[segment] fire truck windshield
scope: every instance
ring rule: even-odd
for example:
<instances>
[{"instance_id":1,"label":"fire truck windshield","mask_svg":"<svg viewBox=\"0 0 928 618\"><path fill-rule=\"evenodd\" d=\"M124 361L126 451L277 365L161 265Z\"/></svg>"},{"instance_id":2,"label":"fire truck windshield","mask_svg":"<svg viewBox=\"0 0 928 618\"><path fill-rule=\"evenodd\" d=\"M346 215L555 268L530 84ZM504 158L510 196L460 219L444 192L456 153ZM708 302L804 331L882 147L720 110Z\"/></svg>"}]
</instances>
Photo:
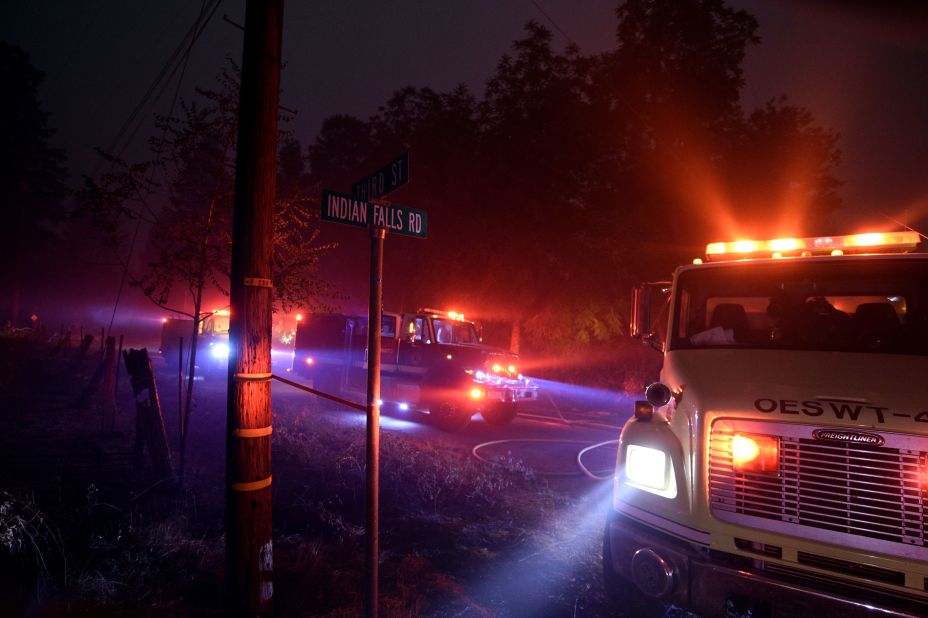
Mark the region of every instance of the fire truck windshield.
<instances>
[{"instance_id":1,"label":"fire truck windshield","mask_svg":"<svg viewBox=\"0 0 928 618\"><path fill-rule=\"evenodd\" d=\"M928 356L928 259L861 259L841 258L814 261L801 259L766 262L736 262L723 267L686 270L679 275L677 302L673 318L669 349L715 348L719 347L816 350L905 354Z\"/></svg>"},{"instance_id":2,"label":"fire truck windshield","mask_svg":"<svg viewBox=\"0 0 928 618\"><path fill-rule=\"evenodd\" d=\"M473 323L449 319L439 318L433 318L433 328L437 343L472 344L476 344L480 342L476 329Z\"/></svg>"}]
</instances>

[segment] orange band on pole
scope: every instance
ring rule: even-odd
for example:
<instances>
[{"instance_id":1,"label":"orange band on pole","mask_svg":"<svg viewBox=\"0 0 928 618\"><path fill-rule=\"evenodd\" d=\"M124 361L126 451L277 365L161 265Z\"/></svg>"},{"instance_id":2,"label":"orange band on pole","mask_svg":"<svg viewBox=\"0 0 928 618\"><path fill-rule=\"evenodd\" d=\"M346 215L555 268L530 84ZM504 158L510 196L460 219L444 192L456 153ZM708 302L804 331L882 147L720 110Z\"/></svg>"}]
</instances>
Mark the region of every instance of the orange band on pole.
<instances>
[{"instance_id":1,"label":"orange band on pole","mask_svg":"<svg viewBox=\"0 0 928 618\"><path fill-rule=\"evenodd\" d=\"M256 438L268 436L272 435L272 426L266 426L268 427L256 428L244 428L236 429L232 432L236 437L245 438Z\"/></svg>"},{"instance_id":2,"label":"orange band on pole","mask_svg":"<svg viewBox=\"0 0 928 618\"><path fill-rule=\"evenodd\" d=\"M272 483L272 476L269 476L264 479L258 481L237 483L232 483L231 490L239 492L247 492L260 490L270 486Z\"/></svg>"},{"instance_id":3,"label":"orange band on pole","mask_svg":"<svg viewBox=\"0 0 928 618\"><path fill-rule=\"evenodd\" d=\"M272 373L234 373L234 380L245 381L270 381L273 375Z\"/></svg>"}]
</instances>

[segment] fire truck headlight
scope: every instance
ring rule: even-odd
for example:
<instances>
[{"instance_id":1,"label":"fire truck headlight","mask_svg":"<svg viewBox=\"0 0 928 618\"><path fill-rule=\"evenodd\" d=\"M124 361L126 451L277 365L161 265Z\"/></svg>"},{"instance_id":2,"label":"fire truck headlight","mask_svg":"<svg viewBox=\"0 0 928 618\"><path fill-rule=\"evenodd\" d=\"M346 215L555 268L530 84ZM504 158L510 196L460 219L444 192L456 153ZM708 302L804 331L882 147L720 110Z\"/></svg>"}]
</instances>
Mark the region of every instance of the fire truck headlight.
<instances>
[{"instance_id":1,"label":"fire truck headlight","mask_svg":"<svg viewBox=\"0 0 928 618\"><path fill-rule=\"evenodd\" d=\"M668 456L663 450L633 444L627 445L625 464L625 476L629 485L667 498L676 498L677 490L673 470L673 465Z\"/></svg>"},{"instance_id":2,"label":"fire truck headlight","mask_svg":"<svg viewBox=\"0 0 928 618\"><path fill-rule=\"evenodd\" d=\"M771 436L740 434L735 434L732 438L731 448L733 469L738 472L752 472L772 474L778 474L779 444L778 438Z\"/></svg>"},{"instance_id":3,"label":"fire truck headlight","mask_svg":"<svg viewBox=\"0 0 928 618\"><path fill-rule=\"evenodd\" d=\"M214 358L219 359L228 359L230 350L229 349L229 345L226 343L216 343L211 346L211 353Z\"/></svg>"},{"instance_id":4,"label":"fire truck headlight","mask_svg":"<svg viewBox=\"0 0 928 618\"><path fill-rule=\"evenodd\" d=\"M478 387L471 388L469 393L471 398L476 400L481 398L485 395L482 389Z\"/></svg>"}]
</instances>

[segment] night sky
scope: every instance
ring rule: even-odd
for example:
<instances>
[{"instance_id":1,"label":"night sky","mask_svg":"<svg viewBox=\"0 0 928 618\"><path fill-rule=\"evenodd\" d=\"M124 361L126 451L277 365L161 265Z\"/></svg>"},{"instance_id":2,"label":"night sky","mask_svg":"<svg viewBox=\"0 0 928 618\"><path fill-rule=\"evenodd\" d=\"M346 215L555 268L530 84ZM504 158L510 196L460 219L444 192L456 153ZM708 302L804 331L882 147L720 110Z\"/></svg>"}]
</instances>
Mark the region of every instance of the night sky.
<instances>
[{"instance_id":1,"label":"night sky","mask_svg":"<svg viewBox=\"0 0 928 618\"><path fill-rule=\"evenodd\" d=\"M928 220L928 176L922 170L928 154L928 79L928 11L903 3L730 1L756 16L762 41L750 51L745 64L747 84L741 95L749 110L780 94L811 111L819 124L839 132L843 161L837 171L846 213L853 231L868 226L888 227L883 213L925 227ZM395 90L408 84L446 90L464 82L479 96L498 61L532 18L552 30L558 43L575 42L583 53L596 53L614 47L615 0L473 0L453 2L347 0L338 2L293 2L286 5L281 105L299 111L290 126L304 145L312 141L323 119L338 112L367 117ZM141 159L154 113L167 111L177 82L173 80L158 100L144 107L141 122L130 125L119 140L119 131L195 18L201 3L188 0L165 0L154 2L35 0L20 3L6 0L0 9L0 38L22 47L47 77L40 96L58 134L53 143L67 149L71 182L96 169L95 145ZM225 0L194 49L181 86L180 95L189 97L195 84L210 85L227 58L241 59L241 31L223 19L243 23L244 2Z\"/></svg>"}]
</instances>

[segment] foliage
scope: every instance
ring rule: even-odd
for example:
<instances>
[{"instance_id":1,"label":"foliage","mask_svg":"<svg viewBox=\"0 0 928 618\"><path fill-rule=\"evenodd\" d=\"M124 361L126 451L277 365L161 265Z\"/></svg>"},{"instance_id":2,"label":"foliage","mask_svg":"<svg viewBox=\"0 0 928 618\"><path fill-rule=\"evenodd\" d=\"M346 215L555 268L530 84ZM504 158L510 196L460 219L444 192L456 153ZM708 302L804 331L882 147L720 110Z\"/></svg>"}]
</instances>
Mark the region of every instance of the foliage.
<instances>
[{"instance_id":1,"label":"foliage","mask_svg":"<svg viewBox=\"0 0 928 618\"><path fill-rule=\"evenodd\" d=\"M11 296L10 319L14 326L18 325L22 286L26 265L40 255L40 248L56 237L56 227L64 218L61 202L65 194L65 153L49 144L54 132L49 126L47 113L40 108L38 92L45 75L32 65L27 54L16 46L0 41L0 114L0 203L4 211L4 223L0 228L0 260L8 266L3 269L0 283Z\"/></svg>"},{"instance_id":2,"label":"foliage","mask_svg":"<svg viewBox=\"0 0 928 618\"><path fill-rule=\"evenodd\" d=\"M125 252L136 232L125 224L143 222L150 225L147 267L133 276L133 281L153 302L170 310L197 318L208 313L200 310L203 296L216 292L227 295L231 245L231 229L239 84L238 67L232 64L220 73L215 88L198 88L195 101L181 100L178 114L157 118L155 135L149 139L151 160L133 164L111 154L101 153L110 169L97 178L85 177L83 189L78 192L79 214L95 225L117 252ZM319 260L333 245L319 243L315 223L317 208L305 182L304 162L298 142L282 132L278 174L278 195L274 226L274 280L277 306L288 310L297 305L311 308L319 305L321 298L332 293L329 285L317 277ZM196 315L179 309L178 289L193 298Z\"/></svg>"},{"instance_id":3,"label":"foliage","mask_svg":"<svg viewBox=\"0 0 928 618\"><path fill-rule=\"evenodd\" d=\"M32 501L20 499L7 492L1 492L0 497L0 552L5 558L10 559L25 569L38 569L48 575L49 569L48 563L53 553L56 558L63 558L63 549L59 533L41 510Z\"/></svg>"},{"instance_id":4,"label":"foliage","mask_svg":"<svg viewBox=\"0 0 928 618\"><path fill-rule=\"evenodd\" d=\"M280 149L278 168L277 206L273 226L274 241L273 272L275 299L278 308L287 313L295 308L322 310L329 309L323 300L334 295L334 289L317 275L320 260L335 247L335 243L319 243L319 229L314 226L320 209L318 185L312 186L308 183L300 143L296 139L287 138Z\"/></svg>"},{"instance_id":5,"label":"foliage","mask_svg":"<svg viewBox=\"0 0 928 618\"><path fill-rule=\"evenodd\" d=\"M518 508L508 499L507 493L516 485L537 486L544 495L544 484L521 462L513 460L496 467L487 467L469 455L441 444L413 441L404 436L385 433L381 436L381 472L382 510L394 513L441 513L448 517L477 513L491 505L498 509ZM359 436L346 433L330 423L321 422L303 414L277 420L275 446L283 457L291 458L307 468L321 473L318 477L301 479L305 485L301 491L327 528L340 538L361 532L360 528L343 520L346 512L349 519L360 514L364 496L357 492L364 482L365 446ZM337 517L326 517L334 511L343 514Z\"/></svg>"},{"instance_id":6,"label":"foliage","mask_svg":"<svg viewBox=\"0 0 928 618\"><path fill-rule=\"evenodd\" d=\"M179 114L159 117L156 123L158 134L149 139L152 160L131 165L118 157L103 153L112 168L98 179L86 177L78 198L81 206L78 212L96 224L117 254L127 250L125 223L135 223L124 267L128 273L132 253L143 220L150 224L147 268L134 276L131 282L158 306L192 318L179 470L181 480L184 476L187 428L193 405L193 395L201 321L213 311L205 303L219 295L228 295L231 266L233 205L239 90L239 70L233 63L219 75L216 89L197 89L198 98L193 101L181 100ZM302 183L303 165L299 144L289 140L281 147L278 181L282 191L275 205L273 252L273 279L276 305L288 310L297 305L310 309L322 306L318 299L329 292L329 286L317 276L319 260L332 246L317 243L318 232L313 228L314 213ZM159 206L149 203L156 196L164 200ZM155 192L163 186L167 196ZM193 310L185 310L189 299Z\"/></svg>"},{"instance_id":7,"label":"foliage","mask_svg":"<svg viewBox=\"0 0 928 618\"><path fill-rule=\"evenodd\" d=\"M756 19L717 0L629 0L617 8L616 47L602 54L584 54L571 45L559 51L549 30L533 21L498 64L480 100L461 86L443 94L427 88L402 87L367 121L342 115L330 118L308 152L312 179L333 187L357 177L359 170L374 168L408 146L415 180L395 193L395 200L430 211L430 240L403 253L400 271L418 273L404 282L406 297L428 306L471 300L470 315L491 308L496 316L518 319L529 327L524 347L543 350L620 336L625 308L616 303L638 279L666 277L675 265L699 255L706 242L770 225L772 212L797 235L826 220L836 205L836 135L816 125L808 112L776 98L757 110L745 110L740 101L745 53L759 41Z\"/></svg>"}]
</instances>

